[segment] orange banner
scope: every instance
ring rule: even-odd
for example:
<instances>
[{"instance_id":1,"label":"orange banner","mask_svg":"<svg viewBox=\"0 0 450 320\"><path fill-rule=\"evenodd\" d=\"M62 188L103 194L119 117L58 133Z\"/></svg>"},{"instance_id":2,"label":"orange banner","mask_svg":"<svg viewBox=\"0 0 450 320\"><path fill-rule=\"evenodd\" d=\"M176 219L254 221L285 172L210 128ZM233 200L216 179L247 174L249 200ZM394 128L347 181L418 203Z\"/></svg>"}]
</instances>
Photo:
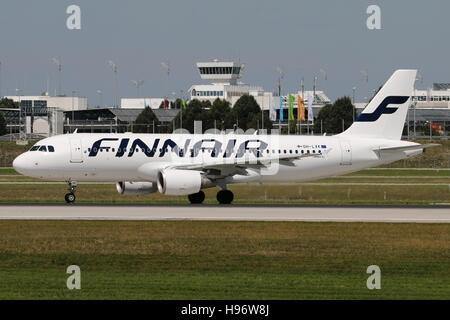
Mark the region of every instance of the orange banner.
<instances>
[{"instance_id":1,"label":"orange banner","mask_svg":"<svg viewBox=\"0 0 450 320\"><path fill-rule=\"evenodd\" d=\"M300 95L298 95L298 119L302 121L306 121L305 114L305 106L303 101Z\"/></svg>"}]
</instances>

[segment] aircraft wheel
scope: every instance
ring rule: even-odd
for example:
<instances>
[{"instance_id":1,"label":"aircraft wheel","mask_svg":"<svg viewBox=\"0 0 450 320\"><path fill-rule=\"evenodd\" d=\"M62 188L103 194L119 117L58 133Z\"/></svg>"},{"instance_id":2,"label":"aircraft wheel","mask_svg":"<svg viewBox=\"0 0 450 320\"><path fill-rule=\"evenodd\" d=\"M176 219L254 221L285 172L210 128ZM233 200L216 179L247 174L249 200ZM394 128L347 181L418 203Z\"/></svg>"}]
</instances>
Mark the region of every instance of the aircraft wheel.
<instances>
[{"instance_id":1,"label":"aircraft wheel","mask_svg":"<svg viewBox=\"0 0 450 320\"><path fill-rule=\"evenodd\" d=\"M204 201L205 197L205 196L204 192L200 190L199 192L192 194L188 195L188 198L191 204L200 204Z\"/></svg>"},{"instance_id":2,"label":"aircraft wheel","mask_svg":"<svg viewBox=\"0 0 450 320\"><path fill-rule=\"evenodd\" d=\"M68 203L72 203L74 202L76 198L74 193L67 193L65 196L65 201Z\"/></svg>"},{"instance_id":3,"label":"aircraft wheel","mask_svg":"<svg viewBox=\"0 0 450 320\"><path fill-rule=\"evenodd\" d=\"M217 194L217 199L220 204L229 204L233 201L234 197L234 194L229 190L220 190Z\"/></svg>"}]
</instances>

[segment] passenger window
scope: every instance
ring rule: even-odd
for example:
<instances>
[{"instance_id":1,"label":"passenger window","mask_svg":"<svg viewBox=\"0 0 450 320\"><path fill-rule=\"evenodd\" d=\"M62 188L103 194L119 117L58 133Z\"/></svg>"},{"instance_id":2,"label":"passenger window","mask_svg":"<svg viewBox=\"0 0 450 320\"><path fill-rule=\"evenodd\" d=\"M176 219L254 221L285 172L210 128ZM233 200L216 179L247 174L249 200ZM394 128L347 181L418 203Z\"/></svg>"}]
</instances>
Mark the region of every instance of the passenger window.
<instances>
[{"instance_id":1,"label":"passenger window","mask_svg":"<svg viewBox=\"0 0 450 320\"><path fill-rule=\"evenodd\" d=\"M38 149L40 150L38 151L47 152L47 150L46 146L42 146Z\"/></svg>"},{"instance_id":2,"label":"passenger window","mask_svg":"<svg viewBox=\"0 0 450 320\"><path fill-rule=\"evenodd\" d=\"M55 151L53 146L48 146L48 151L50 152L54 152Z\"/></svg>"},{"instance_id":3,"label":"passenger window","mask_svg":"<svg viewBox=\"0 0 450 320\"><path fill-rule=\"evenodd\" d=\"M39 149L39 146L34 146L29 150L31 151L35 151Z\"/></svg>"}]
</instances>

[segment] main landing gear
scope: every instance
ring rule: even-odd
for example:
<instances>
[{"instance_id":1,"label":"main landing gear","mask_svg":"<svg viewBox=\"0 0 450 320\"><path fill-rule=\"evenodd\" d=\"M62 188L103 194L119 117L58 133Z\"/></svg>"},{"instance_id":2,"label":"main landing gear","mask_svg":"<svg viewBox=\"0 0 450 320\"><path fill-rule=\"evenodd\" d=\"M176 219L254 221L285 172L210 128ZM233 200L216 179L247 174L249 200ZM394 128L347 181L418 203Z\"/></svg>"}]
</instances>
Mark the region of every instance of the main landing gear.
<instances>
[{"instance_id":1,"label":"main landing gear","mask_svg":"<svg viewBox=\"0 0 450 320\"><path fill-rule=\"evenodd\" d=\"M204 192L200 190L199 192L192 194L188 195L188 198L191 204L200 204L204 201L205 197L205 196Z\"/></svg>"},{"instance_id":2,"label":"main landing gear","mask_svg":"<svg viewBox=\"0 0 450 320\"><path fill-rule=\"evenodd\" d=\"M69 188L68 187L69 194L68 192L65 196L65 201L70 204L76 201L75 193L75 189L77 185L77 182L75 181L70 181L68 182Z\"/></svg>"},{"instance_id":3,"label":"main landing gear","mask_svg":"<svg viewBox=\"0 0 450 320\"><path fill-rule=\"evenodd\" d=\"M234 197L233 193L230 190L224 189L218 192L216 197L219 203L222 204L229 204L233 201Z\"/></svg>"},{"instance_id":4,"label":"main landing gear","mask_svg":"<svg viewBox=\"0 0 450 320\"><path fill-rule=\"evenodd\" d=\"M233 193L229 190L225 189L221 189L217 194L217 201L221 204L229 204L233 201L234 197ZM204 201L205 197L205 195L203 191L199 191L199 192L192 194L188 195L188 198L191 204L200 204Z\"/></svg>"}]
</instances>

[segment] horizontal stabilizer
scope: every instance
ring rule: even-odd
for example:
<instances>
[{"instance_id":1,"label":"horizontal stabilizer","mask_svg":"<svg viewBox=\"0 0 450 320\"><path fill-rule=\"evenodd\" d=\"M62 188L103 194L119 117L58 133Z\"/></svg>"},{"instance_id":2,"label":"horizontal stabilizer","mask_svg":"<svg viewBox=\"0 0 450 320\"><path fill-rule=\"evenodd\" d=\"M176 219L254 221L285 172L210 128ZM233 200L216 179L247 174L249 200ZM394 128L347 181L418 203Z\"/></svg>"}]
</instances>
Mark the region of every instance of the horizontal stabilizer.
<instances>
[{"instance_id":1,"label":"horizontal stabilizer","mask_svg":"<svg viewBox=\"0 0 450 320\"><path fill-rule=\"evenodd\" d=\"M440 146L440 144L420 144L416 145L409 146L391 147L381 147L373 150L376 151L401 151L416 150L423 149L431 147Z\"/></svg>"}]
</instances>

